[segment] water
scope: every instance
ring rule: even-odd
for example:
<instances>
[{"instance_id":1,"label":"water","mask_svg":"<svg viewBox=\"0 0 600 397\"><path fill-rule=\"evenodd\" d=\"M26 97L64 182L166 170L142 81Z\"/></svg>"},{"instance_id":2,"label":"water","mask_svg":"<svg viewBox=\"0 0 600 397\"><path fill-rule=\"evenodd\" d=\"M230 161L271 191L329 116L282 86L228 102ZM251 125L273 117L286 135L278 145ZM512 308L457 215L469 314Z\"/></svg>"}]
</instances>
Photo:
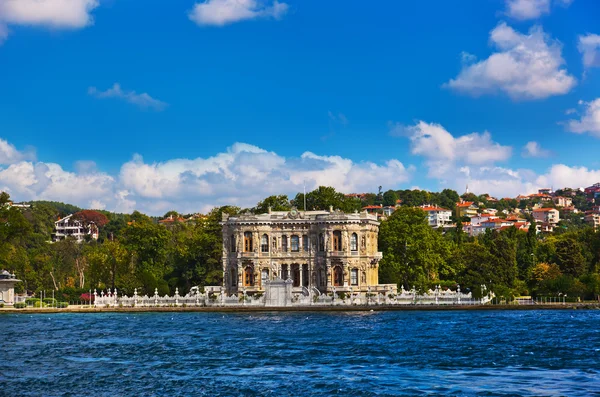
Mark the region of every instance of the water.
<instances>
[{"instance_id":1,"label":"water","mask_svg":"<svg viewBox=\"0 0 600 397\"><path fill-rule=\"evenodd\" d=\"M310 396L460 395L503 396L553 395L580 396L600 395L600 311L440 311L434 312L271 313L138 313L0 315L0 334L5 338L0 353L0 396L210 396L221 395Z\"/></svg>"}]
</instances>

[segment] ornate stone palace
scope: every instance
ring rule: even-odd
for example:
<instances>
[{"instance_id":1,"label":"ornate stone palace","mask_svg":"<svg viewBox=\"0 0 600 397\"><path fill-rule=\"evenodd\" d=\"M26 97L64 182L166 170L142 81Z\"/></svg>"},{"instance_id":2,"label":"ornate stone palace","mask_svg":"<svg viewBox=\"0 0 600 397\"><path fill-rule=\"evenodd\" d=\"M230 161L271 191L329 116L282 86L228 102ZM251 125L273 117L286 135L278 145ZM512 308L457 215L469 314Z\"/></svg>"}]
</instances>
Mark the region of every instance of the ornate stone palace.
<instances>
[{"instance_id":1,"label":"ornate stone palace","mask_svg":"<svg viewBox=\"0 0 600 397\"><path fill-rule=\"evenodd\" d=\"M290 212L273 211L263 214L245 214L234 216L222 215L224 288L227 295L243 293L250 295L263 292L269 281L276 279L291 280L294 293L319 291L323 293L392 291L396 286L378 285L378 263L382 255L377 249L379 223L376 217L365 212L349 214L331 209L327 211L299 211L293 208Z\"/></svg>"}]
</instances>

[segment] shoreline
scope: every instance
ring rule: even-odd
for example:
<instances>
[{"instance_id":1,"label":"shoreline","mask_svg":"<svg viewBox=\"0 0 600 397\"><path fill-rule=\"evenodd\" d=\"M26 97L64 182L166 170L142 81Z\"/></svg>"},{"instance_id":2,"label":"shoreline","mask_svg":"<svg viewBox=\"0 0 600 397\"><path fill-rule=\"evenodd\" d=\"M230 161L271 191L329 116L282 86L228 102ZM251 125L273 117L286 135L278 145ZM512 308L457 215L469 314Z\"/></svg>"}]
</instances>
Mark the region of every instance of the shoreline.
<instances>
[{"instance_id":1,"label":"shoreline","mask_svg":"<svg viewBox=\"0 0 600 397\"><path fill-rule=\"evenodd\" d=\"M440 305L384 305L334 306L266 307L262 306L258 307L201 307L112 307L108 308L71 306L66 308L26 308L22 309L8 308L0 308L0 314L45 314L68 313L120 313L179 312L205 312L210 313L215 312L240 313L263 312L348 312L393 311L474 311L507 310L513 311L524 310L600 310L600 303L567 303L565 304L516 305Z\"/></svg>"}]
</instances>

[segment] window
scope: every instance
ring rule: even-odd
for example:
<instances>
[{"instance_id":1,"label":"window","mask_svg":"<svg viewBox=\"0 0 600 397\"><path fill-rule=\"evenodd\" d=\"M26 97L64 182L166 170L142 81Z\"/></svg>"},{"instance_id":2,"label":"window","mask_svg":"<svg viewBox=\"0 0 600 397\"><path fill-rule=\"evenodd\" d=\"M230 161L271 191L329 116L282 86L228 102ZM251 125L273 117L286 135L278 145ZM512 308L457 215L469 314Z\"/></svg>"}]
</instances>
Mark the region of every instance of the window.
<instances>
[{"instance_id":1,"label":"window","mask_svg":"<svg viewBox=\"0 0 600 397\"><path fill-rule=\"evenodd\" d=\"M291 251L294 252L299 252L299 236L295 235L294 235L292 236L291 237Z\"/></svg>"},{"instance_id":2,"label":"window","mask_svg":"<svg viewBox=\"0 0 600 397\"><path fill-rule=\"evenodd\" d=\"M302 237L302 241L303 251L308 251L309 249L309 240L307 235L303 235Z\"/></svg>"},{"instance_id":3,"label":"window","mask_svg":"<svg viewBox=\"0 0 600 397\"><path fill-rule=\"evenodd\" d=\"M244 286L253 286L254 284L254 278L253 269L250 267L246 267L244 271Z\"/></svg>"},{"instance_id":4,"label":"window","mask_svg":"<svg viewBox=\"0 0 600 397\"><path fill-rule=\"evenodd\" d=\"M261 283L263 288L264 288L265 284L269 279L269 269L266 268L262 270L261 275Z\"/></svg>"},{"instance_id":5,"label":"window","mask_svg":"<svg viewBox=\"0 0 600 397\"><path fill-rule=\"evenodd\" d=\"M230 252L234 253L235 251L236 253L236 242L235 235L231 235L230 240Z\"/></svg>"},{"instance_id":6,"label":"window","mask_svg":"<svg viewBox=\"0 0 600 397\"><path fill-rule=\"evenodd\" d=\"M341 231L334 231L333 234L333 250L336 251L342 251L342 244Z\"/></svg>"},{"instance_id":7,"label":"window","mask_svg":"<svg viewBox=\"0 0 600 397\"><path fill-rule=\"evenodd\" d=\"M351 285L353 286L357 286L358 284L358 269L352 269L351 272Z\"/></svg>"},{"instance_id":8,"label":"window","mask_svg":"<svg viewBox=\"0 0 600 397\"><path fill-rule=\"evenodd\" d=\"M264 252L269 252L269 239L267 235L265 234L263 234L261 238L261 252L266 253Z\"/></svg>"},{"instance_id":9,"label":"window","mask_svg":"<svg viewBox=\"0 0 600 397\"><path fill-rule=\"evenodd\" d=\"M285 235L283 235L281 240L282 242L282 252L287 252L288 250L288 237Z\"/></svg>"},{"instance_id":10,"label":"window","mask_svg":"<svg viewBox=\"0 0 600 397\"><path fill-rule=\"evenodd\" d=\"M351 250L352 251L357 251L358 249L358 237L356 233L352 233L350 242Z\"/></svg>"},{"instance_id":11,"label":"window","mask_svg":"<svg viewBox=\"0 0 600 397\"><path fill-rule=\"evenodd\" d=\"M333 270L334 274L334 286L343 286L343 272L341 267L340 266L336 266Z\"/></svg>"},{"instance_id":12,"label":"window","mask_svg":"<svg viewBox=\"0 0 600 397\"><path fill-rule=\"evenodd\" d=\"M321 252L325 251L325 242L324 235L325 234L321 233L319 235L319 251Z\"/></svg>"},{"instance_id":13,"label":"window","mask_svg":"<svg viewBox=\"0 0 600 397\"><path fill-rule=\"evenodd\" d=\"M252 236L252 232L245 232L244 235L244 251L247 252L252 252L253 250Z\"/></svg>"}]
</instances>

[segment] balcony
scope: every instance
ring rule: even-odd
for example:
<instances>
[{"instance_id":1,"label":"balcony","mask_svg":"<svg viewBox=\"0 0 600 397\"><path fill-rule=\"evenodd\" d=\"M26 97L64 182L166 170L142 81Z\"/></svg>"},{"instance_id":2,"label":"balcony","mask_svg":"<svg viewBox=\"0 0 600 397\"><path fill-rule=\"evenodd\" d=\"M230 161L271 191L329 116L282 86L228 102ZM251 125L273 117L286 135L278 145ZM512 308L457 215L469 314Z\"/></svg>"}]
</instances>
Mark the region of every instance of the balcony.
<instances>
[{"instance_id":1,"label":"balcony","mask_svg":"<svg viewBox=\"0 0 600 397\"><path fill-rule=\"evenodd\" d=\"M254 252L241 252L240 255L241 258L253 258L257 257L257 254Z\"/></svg>"}]
</instances>

